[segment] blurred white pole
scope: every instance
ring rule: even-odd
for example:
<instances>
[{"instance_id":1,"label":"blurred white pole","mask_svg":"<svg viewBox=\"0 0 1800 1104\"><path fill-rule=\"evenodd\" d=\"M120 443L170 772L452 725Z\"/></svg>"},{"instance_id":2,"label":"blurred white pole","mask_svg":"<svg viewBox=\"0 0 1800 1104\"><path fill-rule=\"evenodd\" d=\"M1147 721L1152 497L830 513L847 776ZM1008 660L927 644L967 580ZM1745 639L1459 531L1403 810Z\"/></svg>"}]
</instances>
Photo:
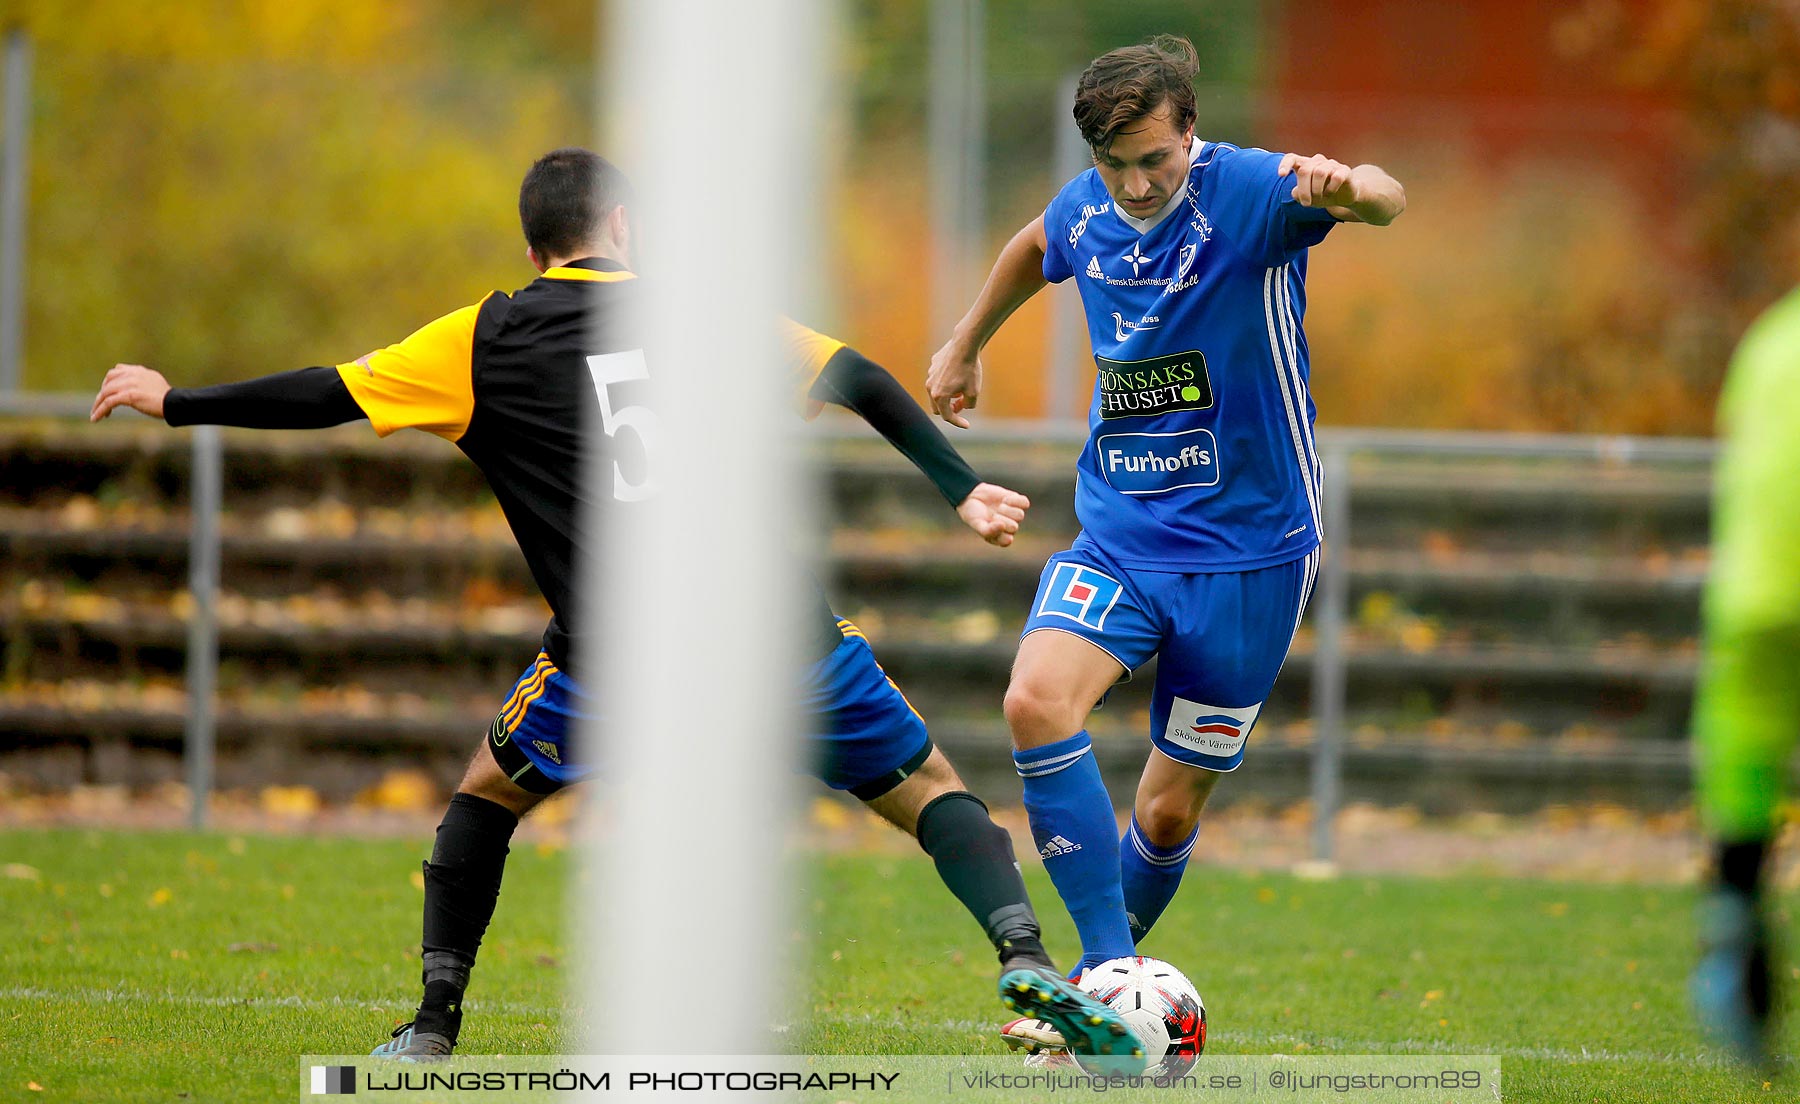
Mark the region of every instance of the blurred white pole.
<instances>
[{"instance_id":1,"label":"blurred white pole","mask_svg":"<svg viewBox=\"0 0 1800 1104\"><path fill-rule=\"evenodd\" d=\"M601 127L617 141L602 152L633 180L632 220L651 402L631 430L645 442L656 495L609 511L603 577L587 576L587 593L599 596L607 635L597 692L601 713L587 740L601 766L590 883L575 907L590 923L583 993L593 1054L768 1053L782 989L785 834L790 823L797 643L788 630L800 577L791 546L792 514L808 496L790 452L797 428L789 374L779 362L775 317L804 309L790 298L795 266L815 262L795 249L821 217L819 119L827 6L817 0L617 0L606 28L611 95ZM645 977L666 1000L658 1008L641 999Z\"/></svg>"},{"instance_id":2,"label":"blurred white pole","mask_svg":"<svg viewBox=\"0 0 1800 1104\"><path fill-rule=\"evenodd\" d=\"M17 392L22 381L23 315L23 261L24 217L31 97L32 42L27 31L17 25L6 32L4 87L4 145L0 152L0 392Z\"/></svg>"},{"instance_id":3,"label":"blurred white pole","mask_svg":"<svg viewBox=\"0 0 1800 1104\"><path fill-rule=\"evenodd\" d=\"M985 93L985 6L983 0L933 0L930 16L928 131L931 217L931 332L928 351L935 351L966 310L976 285L975 258L986 258L985 191L986 112Z\"/></svg>"}]
</instances>

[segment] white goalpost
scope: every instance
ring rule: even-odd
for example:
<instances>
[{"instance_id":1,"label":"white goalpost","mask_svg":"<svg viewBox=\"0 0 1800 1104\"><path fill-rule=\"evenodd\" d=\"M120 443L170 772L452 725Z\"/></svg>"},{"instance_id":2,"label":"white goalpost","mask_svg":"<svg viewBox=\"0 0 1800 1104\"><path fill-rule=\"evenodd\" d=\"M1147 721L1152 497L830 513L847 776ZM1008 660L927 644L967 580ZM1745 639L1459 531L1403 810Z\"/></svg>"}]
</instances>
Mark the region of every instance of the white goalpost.
<instances>
[{"instance_id":1,"label":"white goalpost","mask_svg":"<svg viewBox=\"0 0 1800 1104\"><path fill-rule=\"evenodd\" d=\"M768 1053L774 1050L786 937L784 851L794 802L797 586L804 577L791 540L810 492L795 454L789 374L778 361L776 316L803 310L807 240L820 216L822 63L827 6L814 0L617 0L602 7L602 152L633 180L634 264L642 280L644 351L631 370L648 374L655 399L644 408L610 409L594 432L642 443L656 490L631 506L631 521L600 536L606 553L583 577L591 616L605 626L603 697L583 739L598 766L582 876L572 889L578 939L589 952L575 978L574 1003L585 1011L588 1054ZM646 1004L638 987L651 978L663 999ZM596 494L610 493L613 475L597 471Z\"/></svg>"}]
</instances>

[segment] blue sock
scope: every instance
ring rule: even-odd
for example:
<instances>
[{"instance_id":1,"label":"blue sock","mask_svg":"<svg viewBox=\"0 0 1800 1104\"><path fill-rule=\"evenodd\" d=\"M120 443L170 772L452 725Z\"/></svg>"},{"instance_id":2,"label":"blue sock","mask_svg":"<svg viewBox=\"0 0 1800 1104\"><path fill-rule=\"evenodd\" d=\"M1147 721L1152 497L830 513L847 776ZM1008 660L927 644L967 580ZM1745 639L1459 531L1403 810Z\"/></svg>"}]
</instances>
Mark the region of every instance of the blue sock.
<instances>
[{"instance_id":1,"label":"blue sock","mask_svg":"<svg viewBox=\"0 0 1800 1104\"><path fill-rule=\"evenodd\" d=\"M1054 884L1075 923L1083 947L1083 967L1134 954L1114 850L1116 819L1085 730L1057 743L1014 753L1015 766L1023 781L1024 800L1036 845Z\"/></svg>"},{"instance_id":2,"label":"blue sock","mask_svg":"<svg viewBox=\"0 0 1800 1104\"><path fill-rule=\"evenodd\" d=\"M1134 944L1142 940L1165 910L1177 889L1198 835L1198 827L1182 842L1170 848L1160 847L1149 840L1134 814L1129 826L1120 843L1120 865L1124 904Z\"/></svg>"}]
</instances>

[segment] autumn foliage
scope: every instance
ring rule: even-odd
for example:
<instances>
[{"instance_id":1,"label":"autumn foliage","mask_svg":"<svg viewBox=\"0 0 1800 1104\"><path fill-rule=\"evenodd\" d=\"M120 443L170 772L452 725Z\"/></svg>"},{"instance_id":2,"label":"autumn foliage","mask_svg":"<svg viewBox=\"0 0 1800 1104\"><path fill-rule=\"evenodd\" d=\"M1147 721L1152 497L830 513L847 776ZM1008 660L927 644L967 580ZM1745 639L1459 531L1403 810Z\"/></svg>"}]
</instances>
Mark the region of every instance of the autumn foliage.
<instances>
[{"instance_id":1,"label":"autumn foliage","mask_svg":"<svg viewBox=\"0 0 1800 1104\"><path fill-rule=\"evenodd\" d=\"M180 382L202 382L351 359L495 288L515 288L530 276L514 214L519 176L548 147L591 141L592 3L568 2L523 5L389 0L359 5L313 0L147 5L119 0L16 0L0 5L0 20L28 28L35 50L27 273L27 386L83 390L118 359L151 362Z\"/></svg>"},{"instance_id":2,"label":"autumn foliage","mask_svg":"<svg viewBox=\"0 0 1800 1104\"><path fill-rule=\"evenodd\" d=\"M82 391L115 360L145 360L187 384L349 359L439 314L530 278L512 209L520 170L547 147L593 141L595 5L579 0L514 5L492 0L140 5L120 0L0 0L0 21L29 27L37 49L27 251L27 385ZM1777 0L1594 0L1567 8L1547 34L1544 56L1581 72L1595 94L1633 88L1666 102L1679 127L1666 166L1566 154L1487 165L1481 149L1447 143L1404 116L1367 147L1329 152L1383 164L1408 185L1411 208L1391 230L1345 227L1313 254L1308 322L1321 422L1334 424L1705 435L1726 356L1747 319L1793 281L1800 227L1786 198L1800 159L1800 38L1790 6ZM821 266L833 299L807 320L858 344L917 390L942 333L931 332L928 177L923 155L926 5L880 4L844 8L834 196ZM1054 191L1048 133L1055 80L1103 46L1173 24L1210 49L1207 136L1278 144L1228 102L1227 83L1246 105L1275 85L1254 42L1282 25L1248 4L1182 16L1183 8L1107 15L1072 1L990 11L989 257ZM1044 385L1053 311L1043 296L1017 315L989 350L984 416L1038 417L1048 412ZM1056 34L1015 35L1020 20L1041 22ZM1587 125L1577 103L1567 126Z\"/></svg>"}]
</instances>

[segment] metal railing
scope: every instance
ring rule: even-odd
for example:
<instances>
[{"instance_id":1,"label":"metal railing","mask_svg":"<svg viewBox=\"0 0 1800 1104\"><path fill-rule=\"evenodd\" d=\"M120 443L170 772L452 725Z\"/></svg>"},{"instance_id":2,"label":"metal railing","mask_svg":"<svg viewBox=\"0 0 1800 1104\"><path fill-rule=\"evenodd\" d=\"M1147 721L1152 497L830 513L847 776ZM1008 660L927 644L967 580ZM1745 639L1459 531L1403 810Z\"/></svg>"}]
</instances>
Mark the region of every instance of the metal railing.
<instances>
[{"instance_id":1,"label":"metal railing","mask_svg":"<svg viewBox=\"0 0 1800 1104\"><path fill-rule=\"evenodd\" d=\"M1354 523L1351 509L1352 461L1359 453L1437 458L1559 459L1607 462L1710 463L1716 455L1717 443L1708 439L1365 429L1320 429L1316 438L1325 477L1323 508L1327 547L1310 613L1314 639L1311 681L1313 740L1310 783L1313 808L1311 839L1314 858L1328 862L1335 857L1333 825L1343 802L1343 760L1347 737L1348 635L1351 623L1349 553L1353 545ZM1038 421L984 421L955 439L960 443L1000 445L1031 442L1077 447L1088 438L1087 423L1074 420ZM836 439L854 439L873 435L865 427L847 421L821 426L820 435Z\"/></svg>"},{"instance_id":2,"label":"metal railing","mask_svg":"<svg viewBox=\"0 0 1800 1104\"><path fill-rule=\"evenodd\" d=\"M187 631L185 669L186 710L183 743L184 772L189 790L191 826L198 831L206 826L214 771L218 635L217 602L220 576L223 467L223 440L218 426L197 426L190 429L192 454L190 497L189 582L192 605ZM0 392L0 416L87 419L92 405L91 396ZM113 416L139 417L126 407Z\"/></svg>"},{"instance_id":3,"label":"metal railing","mask_svg":"<svg viewBox=\"0 0 1800 1104\"><path fill-rule=\"evenodd\" d=\"M1342 796L1342 756L1345 743L1347 669L1344 642L1349 621L1349 553L1355 538L1350 506L1351 460L1358 453L1440 457L1591 460L1612 463L1645 462L1711 463L1718 445L1710 439L1650 438L1620 436L1327 429L1318 433L1319 452L1325 474L1324 505L1328 552L1322 566L1314 616L1313 720L1316 726L1312 784L1314 807L1312 842L1315 860L1330 862L1336 857L1333 827Z\"/></svg>"},{"instance_id":4,"label":"metal railing","mask_svg":"<svg viewBox=\"0 0 1800 1104\"><path fill-rule=\"evenodd\" d=\"M1313 628L1311 789L1314 812L1311 843L1316 858L1329 861L1334 857L1333 821L1343 802L1343 756L1346 739L1348 660L1346 642L1351 622L1349 556L1355 524L1351 509L1352 459L1360 454L1453 458L1571 459L1615 463L1638 462L1708 463L1717 449L1711 440L1596 436L1328 429L1318 433L1318 450L1325 473L1323 509L1328 543L1311 614ZM223 441L218 427L202 426L191 430L192 461L190 494L189 583L193 604L187 632L185 682L187 691L183 751L194 828L204 827L214 771L215 694L219 650L218 597L220 582ZM995 421L982 422L956 441L980 446L1034 443L1076 447L1088 436L1085 423L1074 421ZM91 400L84 395L0 394L0 416L74 418L87 416ZM824 441L873 437L860 423L834 421L814 428Z\"/></svg>"}]
</instances>

